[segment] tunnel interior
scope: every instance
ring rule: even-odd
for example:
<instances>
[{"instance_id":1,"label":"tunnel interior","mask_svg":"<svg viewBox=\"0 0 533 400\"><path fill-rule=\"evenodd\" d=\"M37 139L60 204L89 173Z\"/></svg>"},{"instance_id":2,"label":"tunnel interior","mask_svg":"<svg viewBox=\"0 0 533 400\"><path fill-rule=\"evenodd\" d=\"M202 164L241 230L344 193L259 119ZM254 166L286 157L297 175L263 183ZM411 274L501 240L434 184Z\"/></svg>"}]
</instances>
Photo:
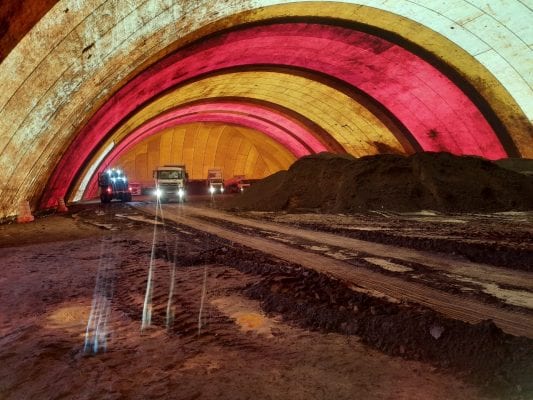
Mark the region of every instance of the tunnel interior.
<instances>
[{"instance_id":1,"label":"tunnel interior","mask_svg":"<svg viewBox=\"0 0 533 400\"><path fill-rule=\"evenodd\" d=\"M340 0L2 0L0 12L0 399L51 398L316 399L533 399L533 41L533 8L523 0Z\"/></svg>"},{"instance_id":2,"label":"tunnel interior","mask_svg":"<svg viewBox=\"0 0 533 400\"><path fill-rule=\"evenodd\" d=\"M515 67L506 73L521 75L512 87L507 76L473 50L481 34L474 25L455 26L461 18L437 7L409 18L409 8L400 1L395 9L345 3L315 3L313 8L297 2L253 9L246 2L205 10L181 3L160 10L107 4L93 10L91 1L78 8L66 1L43 3L30 13L12 8L5 12L15 26L3 40L2 76L12 74L2 100L2 164L6 174L2 198L3 217L14 214L16 204L27 198L34 209L54 207L60 197L73 201L93 196L96 173L116 162L123 163L137 181L148 179L139 164L161 162L186 162L198 177L211 167L223 167L227 176L235 174L260 178L287 167L297 158L324 151L358 157L382 153L407 154L423 151L443 151L458 155L473 155L495 160L510 157L530 157L533 146L529 112L520 82L529 80L521 62L503 51L512 41L509 37L484 41ZM46 52L30 53L44 32L58 38ZM501 9L463 9L462 13L502 20ZM188 7L198 13L185 13L178 32L168 33L177 13ZM517 32L523 21L515 20L499 29ZM446 32L429 15L449 21ZM20 59L25 60L23 69L11 74ZM31 28L17 21L30 19L36 23ZM140 29L140 21L152 21L145 29Z\"/></svg>"}]
</instances>

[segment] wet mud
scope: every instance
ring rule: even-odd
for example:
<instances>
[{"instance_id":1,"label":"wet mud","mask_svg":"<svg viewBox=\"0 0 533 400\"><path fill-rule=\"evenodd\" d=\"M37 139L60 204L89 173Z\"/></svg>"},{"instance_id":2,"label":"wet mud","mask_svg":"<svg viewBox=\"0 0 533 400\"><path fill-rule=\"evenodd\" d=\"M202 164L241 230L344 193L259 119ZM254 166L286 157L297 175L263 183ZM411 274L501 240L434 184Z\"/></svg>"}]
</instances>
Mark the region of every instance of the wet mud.
<instances>
[{"instance_id":1,"label":"wet mud","mask_svg":"<svg viewBox=\"0 0 533 400\"><path fill-rule=\"evenodd\" d=\"M305 224L305 228L333 233L362 240L387 244L422 250L458 255L462 256L471 261L510 268L533 271L533 240L530 234L524 232L520 237L515 229L510 236L505 237L506 244L496 239L484 239L482 233L476 232L462 233L462 237L445 237L451 234L442 226L424 227L430 232L432 237L414 236L406 235L396 231L363 231L345 230L341 228L331 228L325 225ZM503 230L499 226L498 231ZM475 237L475 241L469 239Z\"/></svg>"},{"instance_id":2,"label":"wet mud","mask_svg":"<svg viewBox=\"0 0 533 400\"><path fill-rule=\"evenodd\" d=\"M0 396L7 399L31 398L78 399L117 398L239 399L254 398L295 399L351 399L357 396L368 399L532 398L533 341L504 334L488 320L476 326L450 320L420 306L376 298L338 280L190 228L168 223L158 225L120 203L104 208L97 206L72 207L69 215L49 218L65 218L62 230L49 231L46 238L35 228L33 245L27 233L25 245L2 247L4 259L9 261L0 282ZM83 351L87 324L102 264L107 262L106 282L111 291L105 351ZM151 326L141 329L147 282L147 267L151 259L154 264ZM168 285L175 283L172 293Z\"/></svg>"},{"instance_id":3,"label":"wet mud","mask_svg":"<svg viewBox=\"0 0 533 400\"><path fill-rule=\"evenodd\" d=\"M244 293L251 298L260 301L262 309L271 315L282 315L286 321L321 332L333 332L360 337L363 342L387 354L427 362L436 367L457 372L467 380L483 387L487 394L507 398L516 395L533 396L533 343L530 339L514 337L503 332L490 321L484 321L476 325L448 319L431 310L412 304L398 304L354 291L342 282L322 274L304 269L296 265L274 260L260 253L247 249L222 245L186 260L187 264L214 262L231 265L244 273L260 277L259 281L248 285Z\"/></svg>"},{"instance_id":4,"label":"wet mud","mask_svg":"<svg viewBox=\"0 0 533 400\"><path fill-rule=\"evenodd\" d=\"M413 304L391 302L358 292L341 281L287 262L276 260L267 255L221 239L216 239L202 232L194 232L203 237L202 242L209 240L212 247L182 258L169 258L178 265L203 265L207 263L217 263L235 268L244 273L253 275L261 279L248 285L244 292L250 298L260 301L262 309L271 315L282 315L285 321L321 332L333 332L360 337L363 342L387 354L413 360L421 360L441 369L452 370L469 381L484 388L486 393L496 397L533 396L533 341L506 334L489 320L474 325L447 318L429 309ZM158 246L158 256L165 258L168 254L163 246Z\"/></svg>"},{"instance_id":5,"label":"wet mud","mask_svg":"<svg viewBox=\"0 0 533 400\"><path fill-rule=\"evenodd\" d=\"M293 225L306 229L326 232L368 241L428 251L461 256L470 261L509 268L529 271L533 271L533 212L527 212L484 214L469 213L459 214L420 213L416 214L384 213L372 213L351 215L307 213L302 212L290 214L282 212L252 213L238 213L245 217Z\"/></svg>"}]
</instances>

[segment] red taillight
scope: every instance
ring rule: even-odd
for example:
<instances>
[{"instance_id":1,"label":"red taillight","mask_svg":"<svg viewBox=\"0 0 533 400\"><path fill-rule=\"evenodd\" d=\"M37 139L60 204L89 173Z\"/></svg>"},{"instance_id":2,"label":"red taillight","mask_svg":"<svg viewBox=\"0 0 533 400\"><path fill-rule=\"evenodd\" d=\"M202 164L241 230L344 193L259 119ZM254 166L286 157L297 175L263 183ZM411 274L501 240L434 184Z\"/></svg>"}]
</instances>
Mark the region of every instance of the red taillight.
<instances>
[{"instance_id":1,"label":"red taillight","mask_svg":"<svg viewBox=\"0 0 533 400\"><path fill-rule=\"evenodd\" d=\"M112 192L112 188L110 187L108 187L107 190L108 193L111 193Z\"/></svg>"},{"instance_id":2,"label":"red taillight","mask_svg":"<svg viewBox=\"0 0 533 400\"><path fill-rule=\"evenodd\" d=\"M128 187L128 191L130 191L131 193L132 189L131 187L130 187Z\"/></svg>"}]
</instances>

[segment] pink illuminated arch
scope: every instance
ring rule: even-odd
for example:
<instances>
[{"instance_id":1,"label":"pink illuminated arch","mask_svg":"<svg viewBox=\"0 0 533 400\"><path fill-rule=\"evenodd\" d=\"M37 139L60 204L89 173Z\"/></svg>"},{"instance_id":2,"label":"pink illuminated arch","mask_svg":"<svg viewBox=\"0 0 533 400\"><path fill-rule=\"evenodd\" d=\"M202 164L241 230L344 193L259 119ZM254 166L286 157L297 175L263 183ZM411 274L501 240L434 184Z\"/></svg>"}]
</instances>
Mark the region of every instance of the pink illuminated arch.
<instances>
[{"instance_id":1,"label":"pink illuminated arch","mask_svg":"<svg viewBox=\"0 0 533 400\"><path fill-rule=\"evenodd\" d=\"M114 164L119 157L141 141L165 129L188 123L203 122L219 122L247 127L263 133L283 146L297 158L314 153L333 150L322 143L304 127L284 115L275 112L267 108L250 103L223 102L195 104L185 106L160 115L144 124L134 131L116 146L108 155L97 170L99 173ZM94 197L96 193L96 181L97 173L94 173L84 197Z\"/></svg>"},{"instance_id":2,"label":"pink illuminated arch","mask_svg":"<svg viewBox=\"0 0 533 400\"><path fill-rule=\"evenodd\" d=\"M420 57L397 45L374 35L338 26L300 23L277 23L272 25L249 27L223 34L187 47L169 56L134 78L113 96L94 116L77 136L55 170L42 199L42 205L50 206L56 197L63 197L79 170L97 146L130 114L164 91L213 72L236 66L283 66L315 71L335 78L371 97L405 126L423 150L434 151L447 151L457 154L471 154L493 159L505 157L506 152L494 131L474 103L455 84L436 68Z\"/></svg>"}]
</instances>

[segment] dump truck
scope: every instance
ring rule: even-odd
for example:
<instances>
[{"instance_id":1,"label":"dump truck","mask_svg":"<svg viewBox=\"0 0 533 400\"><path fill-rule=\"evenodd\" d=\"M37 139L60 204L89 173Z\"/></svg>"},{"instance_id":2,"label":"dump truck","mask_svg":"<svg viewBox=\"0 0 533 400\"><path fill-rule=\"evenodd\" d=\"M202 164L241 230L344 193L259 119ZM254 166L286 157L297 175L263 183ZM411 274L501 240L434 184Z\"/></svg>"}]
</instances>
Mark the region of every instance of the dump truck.
<instances>
[{"instance_id":1,"label":"dump truck","mask_svg":"<svg viewBox=\"0 0 533 400\"><path fill-rule=\"evenodd\" d=\"M228 193L240 193L242 192L249 187L250 187L251 181L252 180L249 180L245 179L245 175L237 175L232 178L228 179L225 183L226 183L226 189Z\"/></svg>"},{"instance_id":2,"label":"dump truck","mask_svg":"<svg viewBox=\"0 0 533 400\"><path fill-rule=\"evenodd\" d=\"M212 168L208 170L207 181L207 187L210 194L224 193L224 182L223 178L222 169L218 168Z\"/></svg>"},{"instance_id":3,"label":"dump truck","mask_svg":"<svg viewBox=\"0 0 533 400\"><path fill-rule=\"evenodd\" d=\"M142 193L142 184L138 182L130 182L129 185L130 190L132 195L135 196L141 195Z\"/></svg>"},{"instance_id":4,"label":"dump truck","mask_svg":"<svg viewBox=\"0 0 533 400\"><path fill-rule=\"evenodd\" d=\"M118 199L124 202L128 202L132 200L131 188L129 186L127 176L119 169L112 168L98 174L98 181L101 203L110 203L114 199Z\"/></svg>"},{"instance_id":5,"label":"dump truck","mask_svg":"<svg viewBox=\"0 0 533 400\"><path fill-rule=\"evenodd\" d=\"M153 171L153 175L155 182L155 189L154 194L161 202L165 202L174 199L178 201L186 201L187 195L187 189L188 175L185 165L165 165L158 167Z\"/></svg>"}]
</instances>

